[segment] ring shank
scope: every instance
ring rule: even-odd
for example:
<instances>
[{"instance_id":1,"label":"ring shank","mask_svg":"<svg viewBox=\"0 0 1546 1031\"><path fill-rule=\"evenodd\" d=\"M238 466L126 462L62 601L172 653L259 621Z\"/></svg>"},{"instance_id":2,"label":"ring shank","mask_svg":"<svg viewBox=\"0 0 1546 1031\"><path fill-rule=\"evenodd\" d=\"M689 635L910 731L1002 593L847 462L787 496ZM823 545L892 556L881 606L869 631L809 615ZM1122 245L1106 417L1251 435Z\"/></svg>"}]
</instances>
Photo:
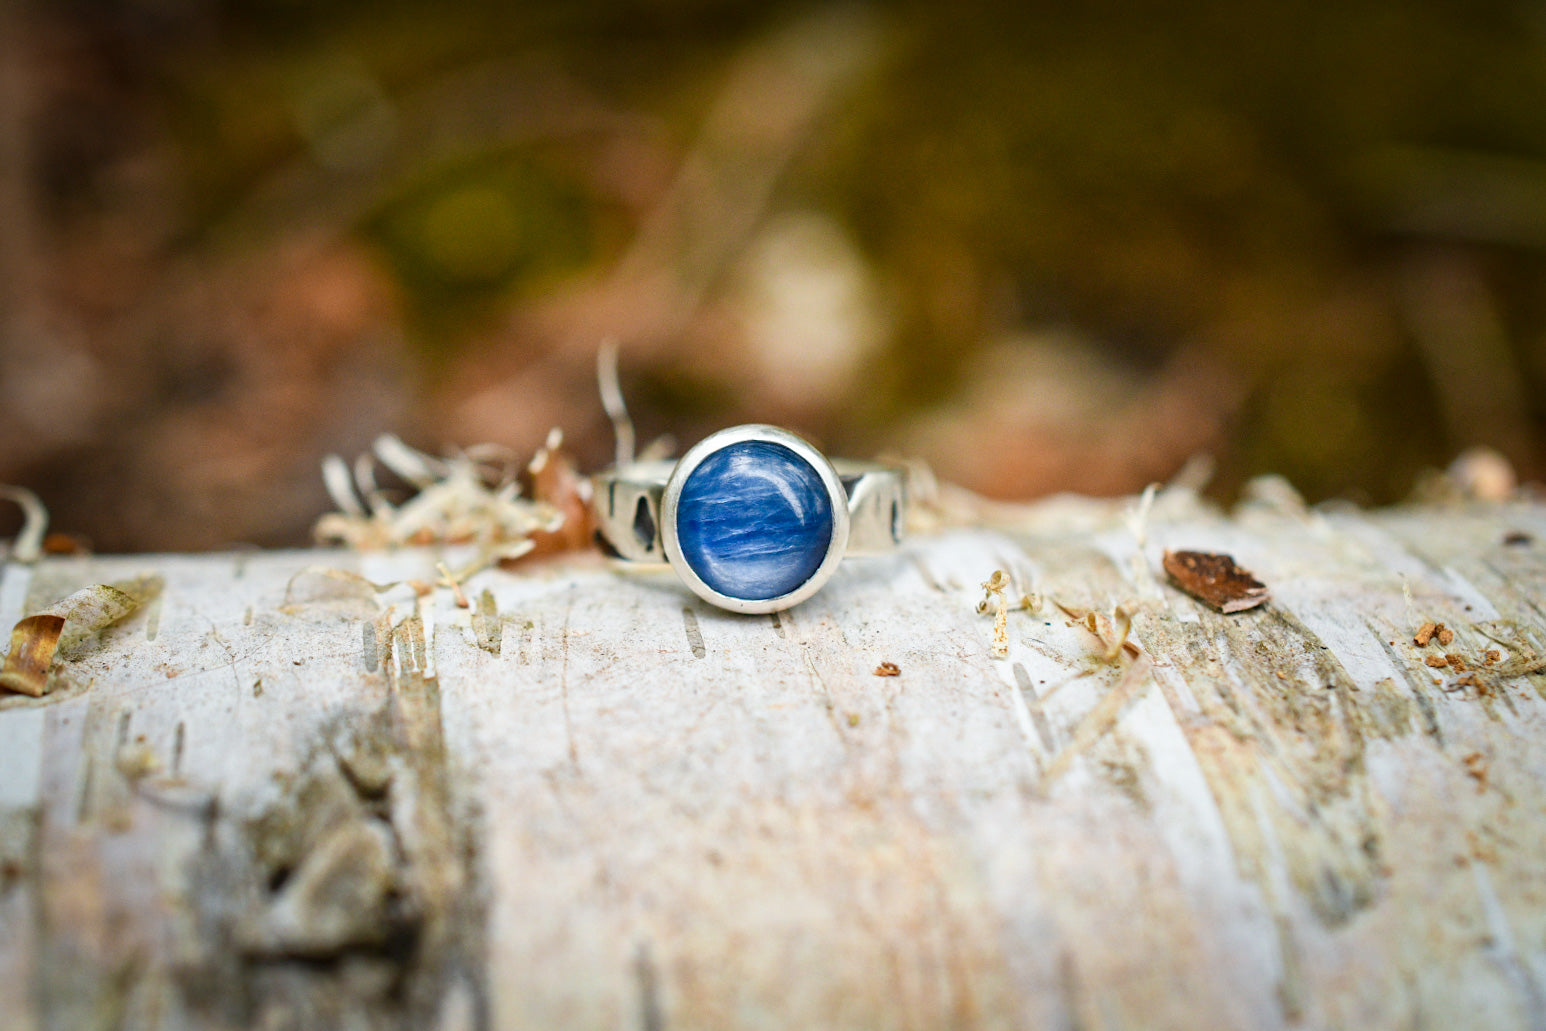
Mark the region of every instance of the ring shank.
<instances>
[{"instance_id":1,"label":"ring shank","mask_svg":"<svg viewBox=\"0 0 1546 1031\"><path fill-rule=\"evenodd\" d=\"M661 504L665 486L677 462L672 460L635 462L606 469L592 477L599 535L620 558L636 562L667 563L661 531ZM850 523L847 555L887 551L900 544L906 517L904 473L900 467L873 462L833 459L832 464L847 494Z\"/></svg>"}]
</instances>

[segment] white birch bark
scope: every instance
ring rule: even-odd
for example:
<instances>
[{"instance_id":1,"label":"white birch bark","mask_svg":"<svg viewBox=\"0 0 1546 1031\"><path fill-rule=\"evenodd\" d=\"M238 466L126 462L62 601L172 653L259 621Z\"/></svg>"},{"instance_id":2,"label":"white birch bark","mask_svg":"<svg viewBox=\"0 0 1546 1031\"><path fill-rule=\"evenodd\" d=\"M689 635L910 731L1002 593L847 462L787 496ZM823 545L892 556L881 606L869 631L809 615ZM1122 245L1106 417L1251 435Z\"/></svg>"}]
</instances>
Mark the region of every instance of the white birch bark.
<instances>
[{"instance_id":1,"label":"white birch bark","mask_svg":"<svg viewBox=\"0 0 1546 1031\"><path fill-rule=\"evenodd\" d=\"M779 618L734 616L702 606L666 574L621 573L590 557L474 577L465 610L443 588L421 600L300 571L326 565L381 580L434 577L435 554L321 552L57 559L0 574L0 624L86 585L152 572L167 578L163 596L61 668L67 684L47 698L0 701L0 1010L7 1028L437 1027L442 1028L1546 1028L1546 508L1527 504L1361 512L1248 506L1228 518L1163 495L1139 540L1120 506L1067 500L1030 508L1004 526L927 536L896 557L850 563L818 597ZM1171 587L1159 569L1165 547L1227 552L1272 588L1272 601L1250 612L1220 616ZM974 611L994 568L1045 600L1040 612L1010 611L1008 657L991 658L993 620ZM1138 657L1120 654L1052 604L1130 614ZM1450 646L1411 640L1428 620L1454 629ZM1423 662L1453 652L1465 671Z\"/></svg>"}]
</instances>

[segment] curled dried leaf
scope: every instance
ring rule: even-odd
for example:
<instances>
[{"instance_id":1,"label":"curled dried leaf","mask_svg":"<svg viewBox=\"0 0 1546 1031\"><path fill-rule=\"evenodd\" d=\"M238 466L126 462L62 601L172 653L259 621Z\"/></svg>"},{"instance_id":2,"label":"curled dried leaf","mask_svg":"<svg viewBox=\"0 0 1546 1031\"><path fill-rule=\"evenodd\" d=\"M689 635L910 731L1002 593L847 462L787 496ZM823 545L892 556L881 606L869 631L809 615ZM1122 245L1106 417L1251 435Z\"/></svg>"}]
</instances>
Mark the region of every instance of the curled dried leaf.
<instances>
[{"instance_id":1,"label":"curled dried leaf","mask_svg":"<svg viewBox=\"0 0 1546 1031\"><path fill-rule=\"evenodd\" d=\"M1168 551L1164 553L1163 565L1172 582L1183 591L1223 613L1241 612L1258 606L1270 599L1270 591L1248 571L1238 566L1230 555L1190 551Z\"/></svg>"}]
</instances>

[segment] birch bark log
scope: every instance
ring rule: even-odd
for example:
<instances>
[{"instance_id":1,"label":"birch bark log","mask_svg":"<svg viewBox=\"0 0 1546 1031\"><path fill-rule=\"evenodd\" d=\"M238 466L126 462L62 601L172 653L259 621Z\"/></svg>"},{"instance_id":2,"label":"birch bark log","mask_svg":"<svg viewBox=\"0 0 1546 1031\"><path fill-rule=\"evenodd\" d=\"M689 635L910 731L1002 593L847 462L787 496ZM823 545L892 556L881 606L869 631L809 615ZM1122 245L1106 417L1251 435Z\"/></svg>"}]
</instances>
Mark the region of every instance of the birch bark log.
<instances>
[{"instance_id":1,"label":"birch bark log","mask_svg":"<svg viewBox=\"0 0 1546 1031\"><path fill-rule=\"evenodd\" d=\"M448 591L380 593L317 568L350 570L374 582L433 577L436 554L315 552L54 559L0 573L0 624L91 583L155 572L167 579L163 596L68 665L54 695L0 701L0 1002L7 1028L439 1027L444 1028L1546 1027L1546 507L1528 503L1369 511L1251 504L1225 517L1174 491L1137 528L1126 505L1064 499L1023 510L1003 525L927 535L896 557L850 563L817 598L779 617L738 617L705 607L664 574L621 573L589 558L476 576L461 609ZM1174 589L1160 571L1164 548L1227 552L1272 588L1266 606L1222 616ZM1043 600L1041 610L1009 612L1007 657L991 657L993 620L974 611L994 568ZM1118 657L1074 612L1128 612L1139 655ZM1449 646L1412 640L1429 620L1455 630Z\"/></svg>"}]
</instances>

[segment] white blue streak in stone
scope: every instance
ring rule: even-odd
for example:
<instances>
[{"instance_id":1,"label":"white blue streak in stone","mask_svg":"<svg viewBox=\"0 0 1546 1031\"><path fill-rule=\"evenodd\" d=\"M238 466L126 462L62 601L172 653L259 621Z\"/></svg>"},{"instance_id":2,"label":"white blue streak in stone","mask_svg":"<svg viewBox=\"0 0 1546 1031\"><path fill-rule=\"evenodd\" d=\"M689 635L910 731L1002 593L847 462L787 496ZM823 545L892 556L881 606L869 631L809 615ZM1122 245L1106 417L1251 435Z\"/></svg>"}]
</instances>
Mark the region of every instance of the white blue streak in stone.
<instances>
[{"instance_id":1,"label":"white blue streak in stone","mask_svg":"<svg viewBox=\"0 0 1546 1031\"><path fill-rule=\"evenodd\" d=\"M684 558L700 579L720 594L744 600L765 600L788 594L810 579L823 562L831 542L835 522L825 482L810 464L784 445L762 441L747 441L724 446L702 461L687 478L676 507L677 536Z\"/></svg>"}]
</instances>

